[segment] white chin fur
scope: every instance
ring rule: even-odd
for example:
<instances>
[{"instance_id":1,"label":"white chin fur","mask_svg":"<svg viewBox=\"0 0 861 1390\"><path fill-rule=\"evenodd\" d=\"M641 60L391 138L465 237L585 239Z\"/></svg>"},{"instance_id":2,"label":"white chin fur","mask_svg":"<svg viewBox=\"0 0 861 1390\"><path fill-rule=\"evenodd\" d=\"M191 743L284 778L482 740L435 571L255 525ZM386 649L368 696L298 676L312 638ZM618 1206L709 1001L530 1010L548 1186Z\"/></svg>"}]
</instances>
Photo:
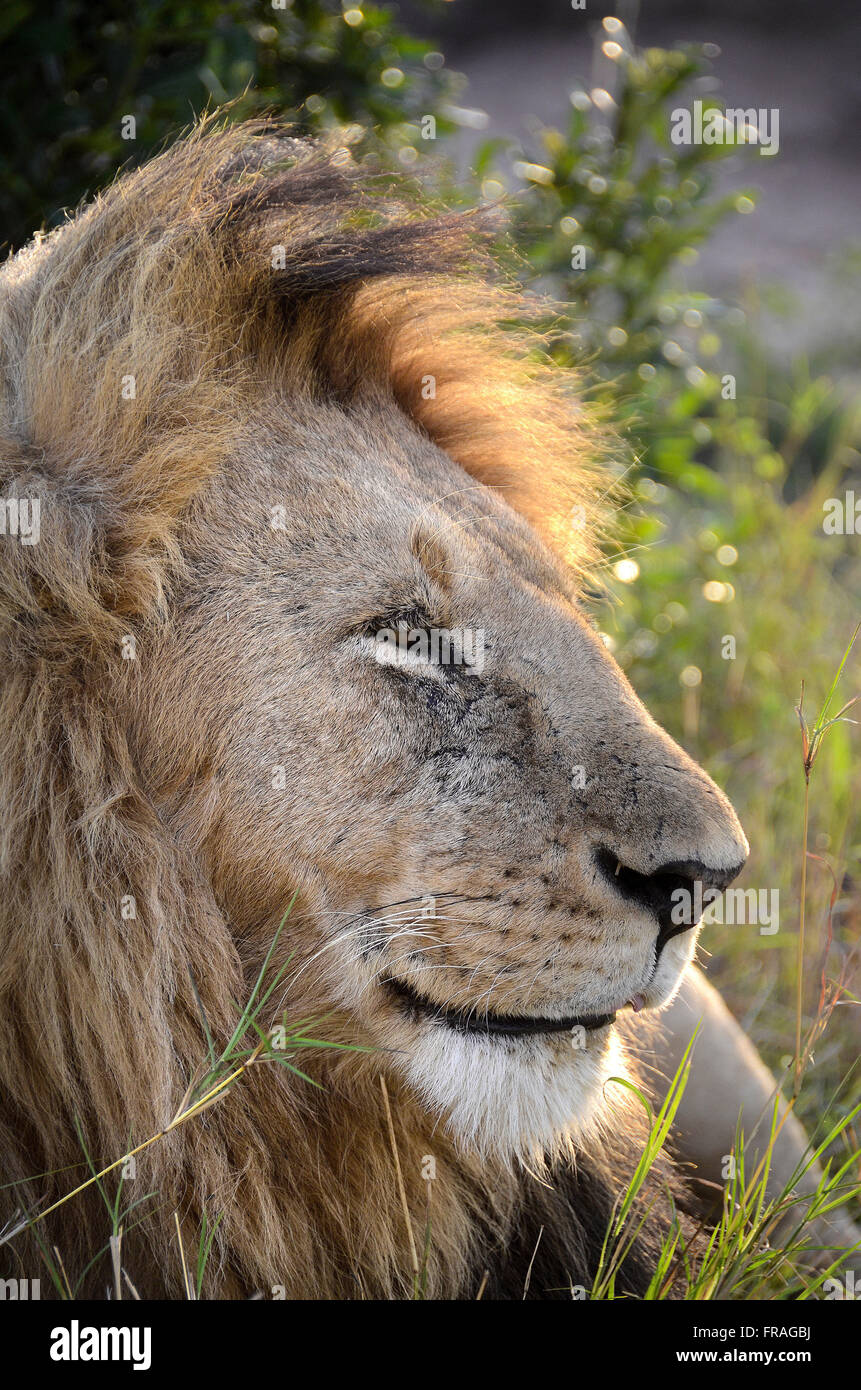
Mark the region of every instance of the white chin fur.
<instances>
[{"instance_id":1,"label":"white chin fur","mask_svg":"<svg viewBox=\"0 0 861 1390\"><path fill-rule=\"evenodd\" d=\"M586 1034L586 1048L575 1049L567 1033L521 1039L477 1036L434 1025L420 1025L404 1059L408 1080L431 1112L444 1115L448 1129L462 1149L509 1163L517 1159L535 1162L555 1151L569 1151L573 1142L584 1137L600 1121L603 1085L611 1075L626 1075L622 1050L612 1028Z\"/></svg>"},{"instance_id":2,"label":"white chin fur","mask_svg":"<svg viewBox=\"0 0 861 1390\"><path fill-rule=\"evenodd\" d=\"M669 1005L678 993L687 970L695 954L699 928L669 940L664 948L655 978L652 982L649 991L649 1007L662 1009Z\"/></svg>"}]
</instances>

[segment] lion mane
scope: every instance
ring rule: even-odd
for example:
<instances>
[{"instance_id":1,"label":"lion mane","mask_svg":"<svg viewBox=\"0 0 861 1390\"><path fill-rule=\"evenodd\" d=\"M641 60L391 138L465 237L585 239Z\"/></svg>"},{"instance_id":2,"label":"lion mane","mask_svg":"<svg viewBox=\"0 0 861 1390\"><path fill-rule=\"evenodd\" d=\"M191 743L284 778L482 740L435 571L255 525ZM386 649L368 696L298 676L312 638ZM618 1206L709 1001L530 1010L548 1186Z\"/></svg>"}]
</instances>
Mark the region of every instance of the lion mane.
<instances>
[{"instance_id":1,"label":"lion mane","mask_svg":"<svg viewBox=\"0 0 861 1390\"><path fill-rule=\"evenodd\" d=\"M165 624L183 572L182 518L269 399L337 404L360 390L409 417L478 483L504 490L504 498L559 547L576 538L576 564L589 564L607 483L600 433L541 356L540 339L493 326L524 317L514 290L490 286L483 216L426 209L378 173L355 168L345 148L312 148L269 124L229 126L209 122L116 184L59 229L10 258L0 275L2 500L39 499L39 544L0 537L0 625L3 653L0 716L0 1182L6 1223L45 1211L89 1175L154 1134L125 1193L149 1197L127 1218L121 1260L142 1296L184 1296L176 1222L194 1250L205 1214L217 1223L203 1293L215 1297L267 1296L278 1285L294 1298L403 1298L413 1291L410 1245L381 1088L379 1056L346 1050L315 1054L308 1064L319 1089L268 1064L254 1068L202 1116L162 1134L205 1052L202 1014L216 1042L228 1040L260 965L189 846L164 820L141 773L137 731L121 701L109 695L121 645ZM615 1200L639 1159L645 1132L639 1105L619 1092L614 1117L583 1144L535 1171L462 1152L396 1076L389 1076L393 1128L415 1241L429 1224L428 1297L523 1297L571 1297L571 1286L590 1286ZM34 1275L45 1250L56 1250L79 1292L103 1293L110 1278L108 1215L94 1185L1 1249L0 1274ZM646 1187L648 1213L620 1276L628 1292L643 1293L672 1207L670 1166L660 1161ZM187 707L164 711L165 742L194 717ZM432 1199L422 1171L429 1154L436 1163Z\"/></svg>"}]
</instances>

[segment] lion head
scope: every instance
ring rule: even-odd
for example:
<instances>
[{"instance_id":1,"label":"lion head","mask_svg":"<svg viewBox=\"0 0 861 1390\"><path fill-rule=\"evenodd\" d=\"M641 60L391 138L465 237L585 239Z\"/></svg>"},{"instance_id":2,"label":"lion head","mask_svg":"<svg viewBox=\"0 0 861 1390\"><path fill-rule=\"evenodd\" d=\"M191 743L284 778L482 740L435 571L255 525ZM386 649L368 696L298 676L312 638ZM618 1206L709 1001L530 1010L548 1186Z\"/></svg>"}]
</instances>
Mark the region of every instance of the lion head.
<instances>
[{"instance_id":1,"label":"lion head","mask_svg":"<svg viewBox=\"0 0 861 1390\"><path fill-rule=\"evenodd\" d=\"M720 889L740 870L747 844L727 798L646 712L579 604L606 482L590 418L512 336L490 328L514 303L475 274L482 227L469 217L418 215L355 177L345 155L249 129L199 132L118 184L63 229L12 260L2 278L4 498L39 502L39 544L3 537L3 830L4 1154L14 1177L80 1158L70 1117L76 1114L98 1156L162 1125L201 1048L200 1009L214 1032L227 1032L289 906L276 960L288 964L280 1007L296 1018L326 1018L331 1037L368 1050L308 1064L347 1107L384 1071L421 1139L443 1131L460 1174L570 1149L600 1127L605 1080L625 1068L616 1015L667 1003L695 949L696 917L676 907L697 882ZM253 1206L245 1249L271 1247L292 1180L275 1176L289 1144L321 1145L309 1096L280 1077L255 1081L193 1141L169 1135L153 1162L185 1212L209 1194Z\"/></svg>"}]
</instances>

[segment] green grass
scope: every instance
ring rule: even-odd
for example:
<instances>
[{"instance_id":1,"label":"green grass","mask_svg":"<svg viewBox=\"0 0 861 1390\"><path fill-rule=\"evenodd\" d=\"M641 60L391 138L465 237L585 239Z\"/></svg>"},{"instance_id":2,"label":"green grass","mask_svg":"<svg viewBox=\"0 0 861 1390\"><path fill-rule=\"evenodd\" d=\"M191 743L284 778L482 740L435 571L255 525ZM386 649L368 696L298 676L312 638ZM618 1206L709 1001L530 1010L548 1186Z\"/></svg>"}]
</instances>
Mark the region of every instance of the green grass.
<instances>
[{"instance_id":1,"label":"green grass","mask_svg":"<svg viewBox=\"0 0 861 1390\"><path fill-rule=\"evenodd\" d=\"M750 1173L742 1133L737 1131L733 1152L732 1176L724 1187L721 1214L714 1225L694 1227L678 1218L669 1225L646 1297L649 1302L678 1297L690 1301L729 1300L803 1300L818 1295L829 1277L841 1277L852 1251L840 1248L825 1250L810 1236L813 1221L852 1202L858 1193L858 1156L855 1148L838 1163L832 1156L861 1111L861 1105L823 1127L820 1139L811 1142L807 1153L778 1194L767 1195L773 1145L779 1134L778 1101L774 1103L767 1149ZM617 1202L589 1298L594 1301L616 1299L618 1270L646 1215L640 1192L650 1169L667 1138L688 1079L693 1036L660 1110L655 1116L645 1097L637 1093L650 1118L650 1135L638 1167ZM816 1162L823 1170L814 1193L802 1198L793 1189Z\"/></svg>"}]
</instances>

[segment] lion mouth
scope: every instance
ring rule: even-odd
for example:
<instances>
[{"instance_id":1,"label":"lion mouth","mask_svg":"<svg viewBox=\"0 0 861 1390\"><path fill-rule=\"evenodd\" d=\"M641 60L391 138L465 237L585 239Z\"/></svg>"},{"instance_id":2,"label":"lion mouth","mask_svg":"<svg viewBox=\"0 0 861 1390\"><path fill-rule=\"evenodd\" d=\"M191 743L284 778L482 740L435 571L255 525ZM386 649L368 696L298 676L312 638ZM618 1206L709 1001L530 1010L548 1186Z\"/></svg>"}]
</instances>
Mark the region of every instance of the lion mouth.
<instances>
[{"instance_id":1,"label":"lion mouth","mask_svg":"<svg viewBox=\"0 0 861 1390\"><path fill-rule=\"evenodd\" d=\"M581 1015L559 1018L494 1014L490 1012L477 1013L472 1010L451 1010L437 1004L421 995L403 981L387 978L381 982L396 1000L403 1012L412 1017L418 1016L441 1023L458 1032L486 1036L524 1036L569 1031L578 1026L589 1031L613 1024L616 1013Z\"/></svg>"}]
</instances>

